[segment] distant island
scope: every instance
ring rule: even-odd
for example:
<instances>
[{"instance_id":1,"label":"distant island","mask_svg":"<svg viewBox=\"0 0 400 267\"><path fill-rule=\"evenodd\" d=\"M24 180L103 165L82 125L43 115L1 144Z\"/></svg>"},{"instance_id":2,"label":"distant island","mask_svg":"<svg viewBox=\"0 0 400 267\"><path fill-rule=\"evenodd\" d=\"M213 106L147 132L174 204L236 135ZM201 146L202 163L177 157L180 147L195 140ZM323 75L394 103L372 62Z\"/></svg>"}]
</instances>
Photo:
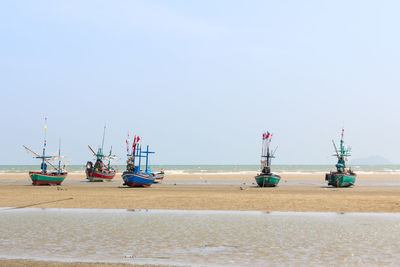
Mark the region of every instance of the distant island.
<instances>
[{"instance_id":1,"label":"distant island","mask_svg":"<svg viewBox=\"0 0 400 267\"><path fill-rule=\"evenodd\" d=\"M370 156L361 158L357 158L350 161L350 164L355 165L392 165L393 163L389 160L388 159L381 156L375 155Z\"/></svg>"}]
</instances>

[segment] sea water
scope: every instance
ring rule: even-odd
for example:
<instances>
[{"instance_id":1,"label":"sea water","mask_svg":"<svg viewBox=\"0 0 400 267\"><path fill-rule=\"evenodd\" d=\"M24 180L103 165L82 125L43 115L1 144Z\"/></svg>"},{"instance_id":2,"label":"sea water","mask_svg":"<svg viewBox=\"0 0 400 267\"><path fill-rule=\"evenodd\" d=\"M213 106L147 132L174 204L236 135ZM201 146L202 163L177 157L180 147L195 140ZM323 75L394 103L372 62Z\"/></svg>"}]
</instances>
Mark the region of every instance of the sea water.
<instances>
[{"instance_id":1,"label":"sea water","mask_svg":"<svg viewBox=\"0 0 400 267\"><path fill-rule=\"evenodd\" d=\"M24 209L1 208L0 213L0 257L12 259L28 259L82 262L114 262L138 264L152 264L194 266L217 266L314 265L391 265L396 266L400 264L400 214L358 213L304 213L282 212L240 211L179 211L157 210L96 210L74 209L42 209L38 208Z\"/></svg>"},{"instance_id":2,"label":"sea water","mask_svg":"<svg viewBox=\"0 0 400 267\"><path fill-rule=\"evenodd\" d=\"M258 173L261 166L257 165L152 165L151 167L153 171L165 170L166 174L250 174L252 175ZM334 170L334 164L330 165L274 165L273 168L274 172L281 174L323 174L330 170ZM359 174L400 174L400 165L357 165L352 166L353 170ZM26 173L30 170L39 169L39 165L0 165L0 173ZM69 165L67 168L70 173L84 173L85 169L85 165ZM127 167L124 165L116 165L115 168L122 172Z\"/></svg>"}]
</instances>

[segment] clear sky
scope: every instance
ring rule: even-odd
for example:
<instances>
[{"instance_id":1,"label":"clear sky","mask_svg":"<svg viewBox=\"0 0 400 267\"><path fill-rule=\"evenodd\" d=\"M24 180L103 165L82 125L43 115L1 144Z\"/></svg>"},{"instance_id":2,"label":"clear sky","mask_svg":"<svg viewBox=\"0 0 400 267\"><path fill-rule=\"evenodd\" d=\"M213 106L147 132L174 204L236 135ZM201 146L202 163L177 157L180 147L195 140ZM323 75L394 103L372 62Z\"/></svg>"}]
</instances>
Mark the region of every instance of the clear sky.
<instances>
[{"instance_id":1,"label":"clear sky","mask_svg":"<svg viewBox=\"0 0 400 267\"><path fill-rule=\"evenodd\" d=\"M273 144L278 146L276 164L334 164L332 139L337 140L344 124L346 140L353 149L354 158L379 155L399 164L400 64L400 1L295 1L97 1L0 1L0 117L1 121L0 146L0 164L39 164L22 149L23 143L39 151L42 145L44 116L48 117L48 150L55 153L61 136L63 153L71 159L73 164L84 164L91 156L87 144L97 147L101 142L103 127L107 123L106 147L112 145L115 153L124 158L126 133L139 134L155 153L152 160L153 164L258 164L262 132L268 130L274 133Z\"/></svg>"}]
</instances>

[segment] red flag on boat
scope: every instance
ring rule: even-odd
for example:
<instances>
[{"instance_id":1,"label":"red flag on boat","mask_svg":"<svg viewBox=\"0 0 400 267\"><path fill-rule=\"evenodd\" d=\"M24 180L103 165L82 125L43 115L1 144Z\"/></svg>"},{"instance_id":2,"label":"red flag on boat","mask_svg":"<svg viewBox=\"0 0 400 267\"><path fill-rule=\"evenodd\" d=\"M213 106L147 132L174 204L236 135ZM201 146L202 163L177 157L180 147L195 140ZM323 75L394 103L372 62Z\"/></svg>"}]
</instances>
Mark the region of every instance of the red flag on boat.
<instances>
[{"instance_id":1,"label":"red flag on boat","mask_svg":"<svg viewBox=\"0 0 400 267\"><path fill-rule=\"evenodd\" d=\"M134 147L134 146L136 142L136 138L137 140L136 134L133 141L132 147Z\"/></svg>"}]
</instances>

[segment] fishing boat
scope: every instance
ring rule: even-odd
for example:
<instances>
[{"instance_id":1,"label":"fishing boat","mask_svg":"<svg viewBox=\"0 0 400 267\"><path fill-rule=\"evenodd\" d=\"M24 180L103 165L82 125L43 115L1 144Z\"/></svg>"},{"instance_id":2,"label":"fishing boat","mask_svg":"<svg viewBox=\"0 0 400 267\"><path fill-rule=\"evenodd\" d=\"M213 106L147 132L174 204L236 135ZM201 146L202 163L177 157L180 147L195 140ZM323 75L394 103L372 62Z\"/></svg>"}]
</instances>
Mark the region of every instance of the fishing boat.
<instances>
[{"instance_id":1,"label":"fishing boat","mask_svg":"<svg viewBox=\"0 0 400 267\"><path fill-rule=\"evenodd\" d=\"M262 135L262 141L261 164L261 173L254 177L259 187L273 187L277 186L281 178L278 174L271 173L271 159L275 157L276 147L274 151L270 151L270 147L272 136L274 134L270 134L268 131Z\"/></svg>"},{"instance_id":2,"label":"fishing boat","mask_svg":"<svg viewBox=\"0 0 400 267\"><path fill-rule=\"evenodd\" d=\"M115 177L116 171L111 164L111 162L117 159L115 155L112 155L112 146L108 156L103 154L104 140L106 126L104 128L102 143L101 149L100 147L97 153L88 145L89 149L93 154L96 159L95 165L90 161L87 162L86 167L86 178L91 182L96 182L111 181ZM104 161L108 161L106 165Z\"/></svg>"},{"instance_id":3,"label":"fishing boat","mask_svg":"<svg viewBox=\"0 0 400 267\"><path fill-rule=\"evenodd\" d=\"M54 156L46 155L46 148L47 142L46 138L47 126L47 118L45 118L45 130L43 150L42 151L42 156L27 146L23 146L26 150L34 154L36 158L41 159L42 162L40 167L42 171L29 171L29 175L32 181L32 185L59 185L63 182L67 175L67 172L65 168L65 164L61 165L61 160L64 156L61 156L61 139L59 143L59 147L58 156ZM58 159L58 166L53 165L50 161ZM50 172L47 169L47 165L49 165L55 170Z\"/></svg>"},{"instance_id":4,"label":"fishing boat","mask_svg":"<svg viewBox=\"0 0 400 267\"><path fill-rule=\"evenodd\" d=\"M326 173L325 178L329 185L336 187L349 187L355 185L356 175L351 169L346 166L346 162L351 154L351 148L345 146L344 141L344 129L342 129L340 142L340 146L339 151L334 141L332 140L336 155L335 153L333 156L337 157L338 161L336 165L336 171L331 171L330 173Z\"/></svg>"},{"instance_id":5,"label":"fishing boat","mask_svg":"<svg viewBox=\"0 0 400 267\"><path fill-rule=\"evenodd\" d=\"M140 138L135 136L133 144L131 153L129 153L129 144L128 137L127 142L127 149L128 155L126 171L123 172L122 177L124 184L130 187L150 187L154 182L157 176L150 170L149 161L149 154L155 153L149 151L149 146L147 145L146 151L142 151L141 145L138 144ZM146 161L145 170L141 170L141 159L145 157Z\"/></svg>"}]
</instances>

